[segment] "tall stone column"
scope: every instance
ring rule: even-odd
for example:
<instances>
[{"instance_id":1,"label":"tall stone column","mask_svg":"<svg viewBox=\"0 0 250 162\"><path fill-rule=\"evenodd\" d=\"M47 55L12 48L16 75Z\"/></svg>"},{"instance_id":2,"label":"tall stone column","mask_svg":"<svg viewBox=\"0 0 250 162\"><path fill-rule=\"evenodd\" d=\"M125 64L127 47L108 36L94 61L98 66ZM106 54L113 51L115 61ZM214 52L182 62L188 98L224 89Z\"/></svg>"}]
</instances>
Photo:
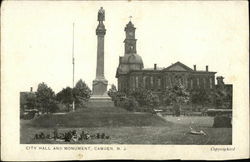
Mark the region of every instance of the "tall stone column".
<instances>
[{"instance_id":1,"label":"tall stone column","mask_svg":"<svg viewBox=\"0 0 250 162\"><path fill-rule=\"evenodd\" d=\"M113 101L111 99L107 94L107 88L108 82L105 78L104 73L104 39L106 32L105 26L104 26L103 22L105 19L105 12L102 6L98 13L98 21L99 23L96 29L97 41L97 58L96 73L96 77L93 81L92 89L93 93L89 101L88 106L89 107L113 107L114 105Z\"/></svg>"},{"instance_id":2,"label":"tall stone column","mask_svg":"<svg viewBox=\"0 0 250 162\"><path fill-rule=\"evenodd\" d=\"M97 40L97 62L96 75L96 79L102 79L106 78L104 76L104 39L106 32L105 26L104 25L102 21L100 21L98 26L96 30Z\"/></svg>"},{"instance_id":3,"label":"tall stone column","mask_svg":"<svg viewBox=\"0 0 250 162\"><path fill-rule=\"evenodd\" d=\"M93 95L98 96L103 96L107 90L108 81L105 79L104 72L104 39L106 32L106 31L105 27L103 23L103 19L98 19L99 21L99 23L96 30L97 40L97 61L96 74L96 78L93 82Z\"/></svg>"}]
</instances>

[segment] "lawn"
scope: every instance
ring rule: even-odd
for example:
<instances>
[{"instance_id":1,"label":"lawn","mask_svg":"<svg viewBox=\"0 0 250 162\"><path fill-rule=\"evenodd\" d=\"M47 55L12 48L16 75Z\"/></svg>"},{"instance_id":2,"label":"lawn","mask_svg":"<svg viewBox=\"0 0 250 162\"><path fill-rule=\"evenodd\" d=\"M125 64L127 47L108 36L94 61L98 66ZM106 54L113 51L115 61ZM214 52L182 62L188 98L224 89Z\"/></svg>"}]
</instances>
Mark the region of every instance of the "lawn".
<instances>
[{"instance_id":1,"label":"lawn","mask_svg":"<svg viewBox=\"0 0 250 162\"><path fill-rule=\"evenodd\" d=\"M163 116L164 119L168 121L173 123L185 125L189 125L193 127L206 127L211 128L213 125L214 120L213 122L214 117L204 116L183 116L179 117L171 116Z\"/></svg>"},{"instance_id":2,"label":"lawn","mask_svg":"<svg viewBox=\"0 0 250 162\"><path fill-rule=\"evenodd\" d=\"M104 133L110 136L110 139L92 139L75 142L70 142L72 144L80 144L78 143L87 144L196 144L200 145L213 144L232 144L232 128L212 128L213 118L209 117L176 117L168 116L160 117L154 114L146 113L138 113L128 112L122 109L117 108L115 111L111 109L105 109L106 111L93 110L88 109L67 114L49 115L42 116L36 119L28 121L21 120L21 132L20 143L53 143L68 144L69 142L59 142L52 140L37 140L33 139L34 135L37 133L43 132L52 136L53 130L57 126L59 133L75 129L79 133L82 131L90 133L88 134ZM207 134L206 136L194 135L188 133L190 130L190 125L196 129L202 130Z\"/></svg>"}]
</instances>

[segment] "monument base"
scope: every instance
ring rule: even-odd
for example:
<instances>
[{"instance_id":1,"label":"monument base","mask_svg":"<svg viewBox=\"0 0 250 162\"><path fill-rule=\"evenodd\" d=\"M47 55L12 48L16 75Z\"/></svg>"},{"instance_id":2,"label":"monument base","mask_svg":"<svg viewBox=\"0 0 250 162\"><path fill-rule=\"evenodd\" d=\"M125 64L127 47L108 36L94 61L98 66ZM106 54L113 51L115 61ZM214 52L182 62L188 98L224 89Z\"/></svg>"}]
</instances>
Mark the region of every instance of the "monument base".
<instances>
[{"instance_id":1,"label":"monument base","mask_svg":"<svg viewBox=\"0 0 250 162\"><path fill-rule=\"evenodd\" d=\"M97 108L95 107L101 107L99 108L104 107L102 108L109 107L114 107L114 103L110 97L108 96L94 96L96 95L92 96L89 100L87 104L87 107L93 107Z\"/></svg>"}]
</instances>

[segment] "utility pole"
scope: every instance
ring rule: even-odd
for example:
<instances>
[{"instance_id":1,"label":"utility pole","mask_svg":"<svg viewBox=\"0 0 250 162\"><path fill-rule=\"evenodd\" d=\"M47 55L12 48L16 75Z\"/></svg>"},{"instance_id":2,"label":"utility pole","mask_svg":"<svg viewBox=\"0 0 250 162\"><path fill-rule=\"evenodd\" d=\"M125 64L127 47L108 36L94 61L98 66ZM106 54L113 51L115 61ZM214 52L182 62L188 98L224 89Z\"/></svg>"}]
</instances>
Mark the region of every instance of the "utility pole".
<instances>
[{"instance_id":1,"label":"utility pole","mask_svg":"<svg viewBox=\"0 0 250 162\"><path fill-rule=\"evenodd\" d=\"M74 22L73 25L73 32L72 47L72 57L73 71L73 78L72 91L72 95L73 95L74 81L74 76L75 68L75 64L74 60L75 62L74 57ZM73 97L73 101L72 106L73 111L75 111L75 102Z\"/></svg>"}]
</instances>

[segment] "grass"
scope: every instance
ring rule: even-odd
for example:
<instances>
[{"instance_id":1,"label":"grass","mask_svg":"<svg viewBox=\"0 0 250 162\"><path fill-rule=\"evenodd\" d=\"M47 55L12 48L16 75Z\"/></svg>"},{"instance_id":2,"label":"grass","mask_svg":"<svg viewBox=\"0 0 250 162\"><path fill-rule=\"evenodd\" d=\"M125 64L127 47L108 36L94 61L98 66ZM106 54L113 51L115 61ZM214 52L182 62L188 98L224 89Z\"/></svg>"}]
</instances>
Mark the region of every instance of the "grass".
<instances>
[{"instance_id":1,"label":"grass","mask_svg":"<svg viewBox=\"0 0 250 162\"><path fill-rule=\"evenodd\" d=\"M83 130L90 133L90 134L103 133L110 136L110 139L93 139L75 142L68 143L64 142L59 142L52 140L36 140L32 139L36 133L42 132L52 135L53 129L39 128L30 127L25 129L21 129L21 143L34 144L54 143L69 144L80 144L78 143L87 144L174 144L183 145L187 144L204 145L208 144L215 145L221 144L222 145L231 144L232 139L231 128L207 128L201 129L208 134L205 136L200 136L196 135L188 134L189 128L181 126L159 127L154 127L151 126L147 127L118 127L114 128L110 127L76 128L60 128L59 133L74 129L80 132Z\"/></svg>"},{"instance_id":2,"label":"grass","mask_svg":"<svg viewBox=\"0 0 250 162\"><path fill-rule=\"evenodd\" d=\"M62 115L46 115L30 121L21 121L21 132L20 143L27 143L31 144L42 143L51 143L70 144L63 142L59 142L52 140L34 140L33 138L36 133L43 132L52 136L53 129L57 125L59 133L75 129L79 132L83 131L91 133L89 134L104 133L110 136L110 139L92 139L69 143L72 144L148 144L187 144L204 145L209 144L214 145L219 144L223 145L232 144L232 128L212 128L213 118L209 117L185 117L183 116L179 117L165 116L161 118L155 115L147 113L138 113L128 112L125 110L117 108L106 108L101 111L98 109L91 109L79 110L79 111ZM197 129L202 129L208 136L202 136L189 134L190 128L189 129L190 124Z\"/></svg>"},{"instance_id":3,"label":"grass","mask_svg":"<svg viewBox=\"0 0 250 162\"><path fill-rule=\"evenodd\" d=\"M211 128L213 126L214 118L215 117L203 116L183 116L179 117L171 116L163 116L164 119L170 122L184 125L189 125L193 127L206 127Z\"/></svg>"},{"instance_id":4,"label":"grass","mask_svg":"<svg viewBox=\"0 0 250 162\"><path fill-rule=\"evenodd\" d=\"M100 111L100 107L99 110L95 109L87 109L69 113L65 114L52 114L44 115L38 118L33 120L32 122L27 124L33 127L52 128L56 127L67 128L76 127L74 128L83 127L119 127L123 126L124 127L133 126L137 127L138 126L166 126L171 124L171 122L167 122L163 119L162 119L157 116L150 113L137 113L129 112L119 108L105 109Z\"/></svg>"}]
</instances>

